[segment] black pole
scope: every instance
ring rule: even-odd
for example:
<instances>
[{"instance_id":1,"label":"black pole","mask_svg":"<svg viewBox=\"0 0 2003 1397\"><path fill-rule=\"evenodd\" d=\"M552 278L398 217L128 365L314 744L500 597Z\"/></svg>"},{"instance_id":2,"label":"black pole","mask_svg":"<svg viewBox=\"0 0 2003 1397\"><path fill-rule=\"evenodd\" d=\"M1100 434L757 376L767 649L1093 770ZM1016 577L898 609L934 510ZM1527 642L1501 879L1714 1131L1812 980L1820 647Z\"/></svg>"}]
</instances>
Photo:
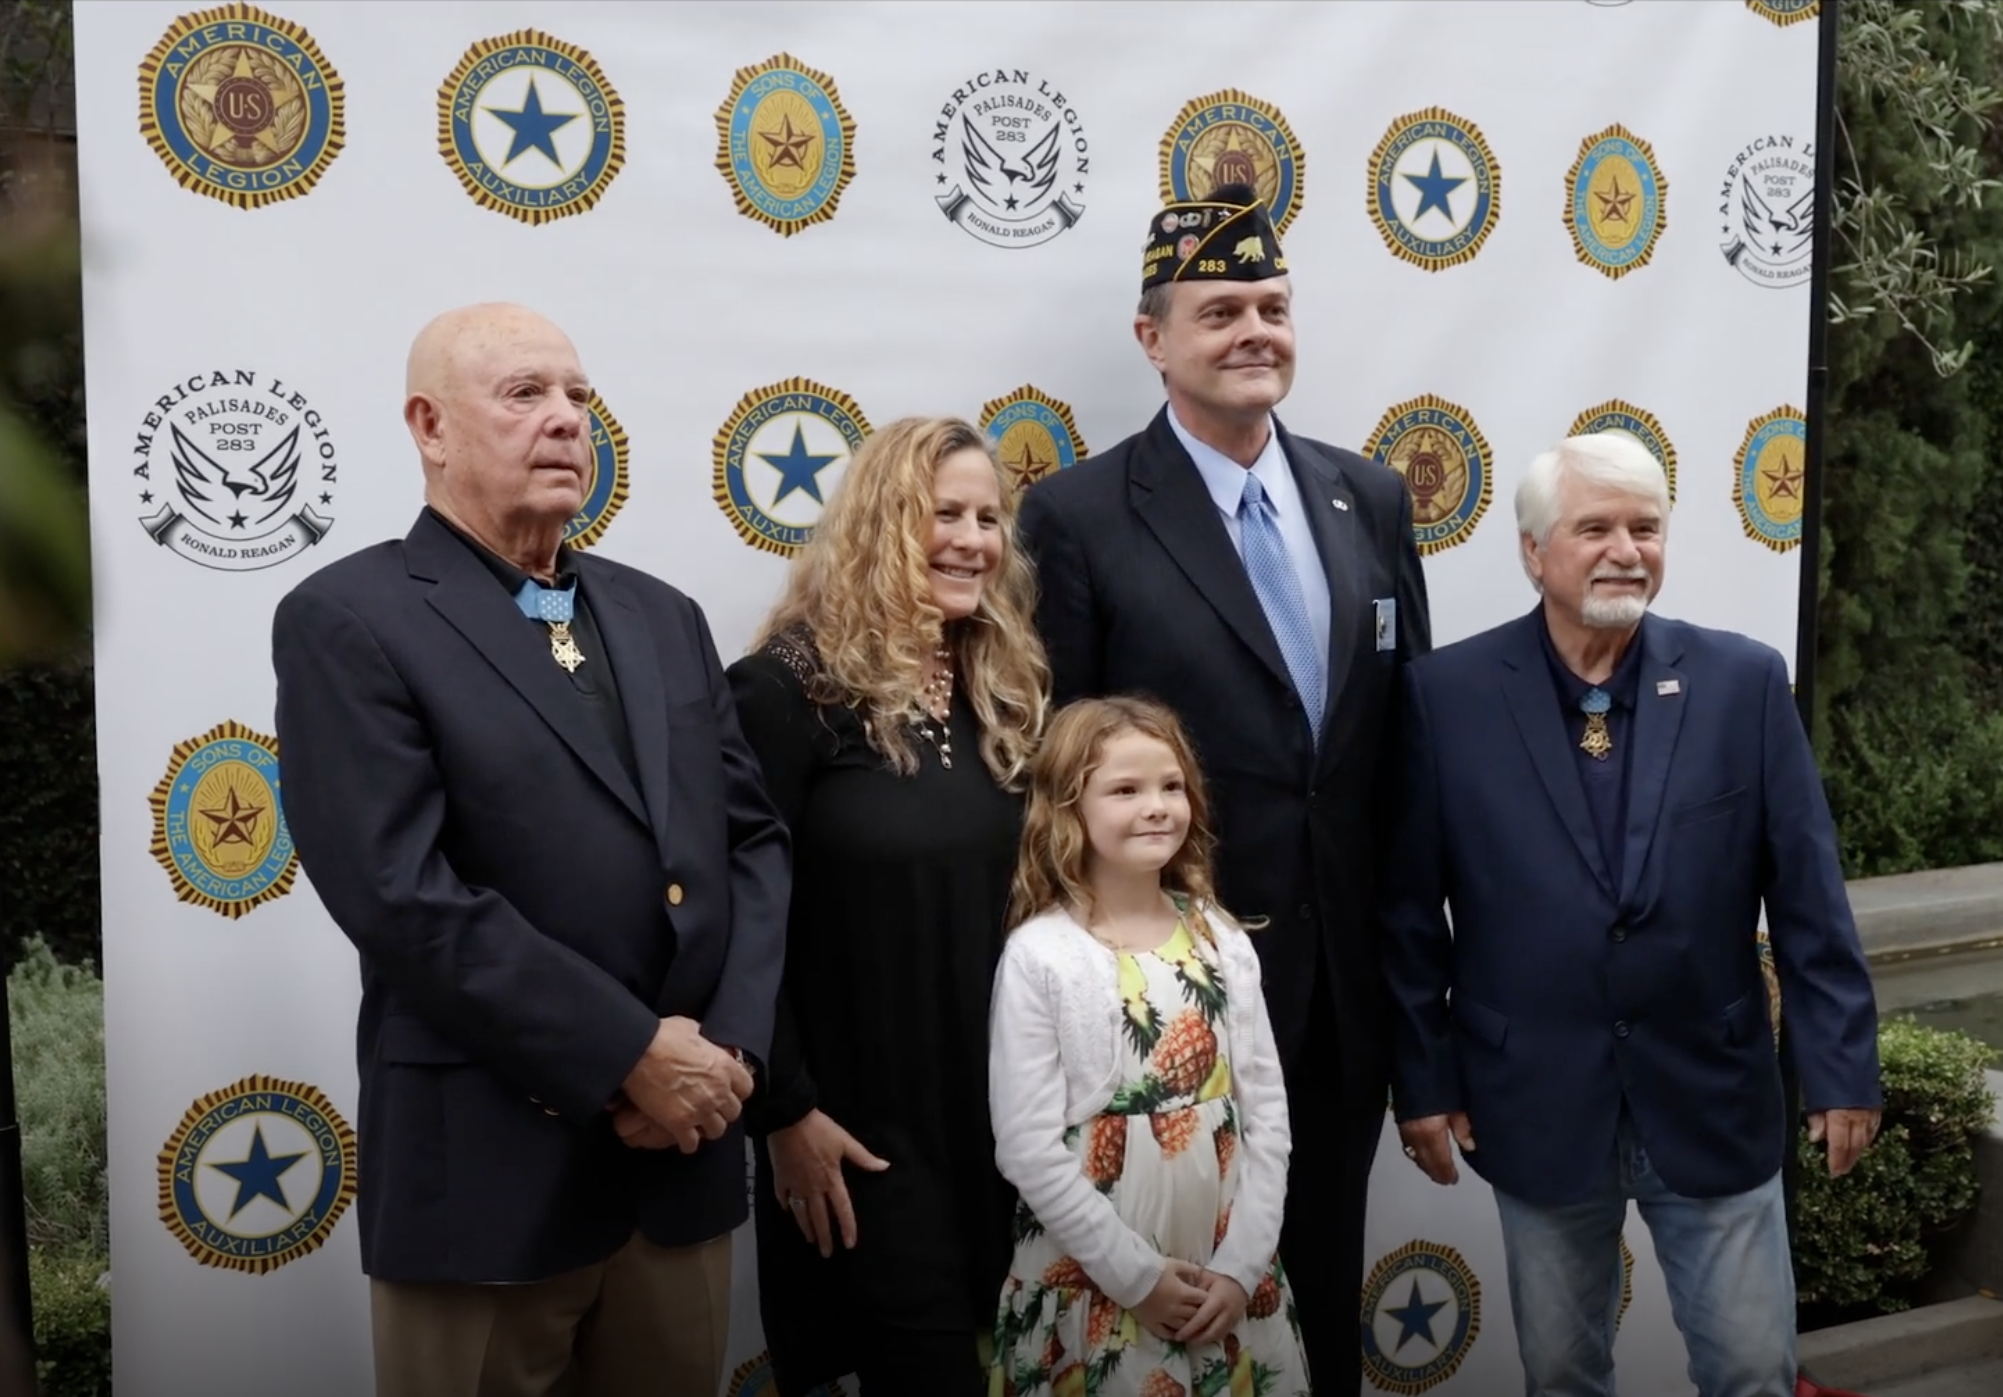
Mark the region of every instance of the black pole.
<instances>
[{"instance_id":1,"label":"black pole","mask_svg":"<svg viewBox=\"0 0 2003 1397\"><path fill-rule=\"evenodd\" d=\"M11 1050L10 1014L4 983L0 981L0 1392L30 1397L38 1390L31 1301L21 1140L17 1118ZM0 974L9 969L4 957L0 957Z\"/></svg>"},{"instance_id":2,"label":"black pole","mask_svg":"<svg viewBox=\"0 0 2003 1397\"><path fill-rule=\"evenodd\" d=\"M1806 422L1805 483L1795 666L1795 697L1803 727L1813 738L1816 660L1829 389L1828 338L1829 271L1832 253L1838 18L1839 0L1822 0L1818 21L1817 100L1815 126L1815 186L1809 303L1808 368L1804 413ZM1783 1155L1782 1179L1789 1230L1793 1236L1802 1167L1794 1139L1801 1126L1800 1082L1793 1068L1786 1014L1782 1015L1780 1041L1788 1146Z\"/></svg>"}]
</instances>

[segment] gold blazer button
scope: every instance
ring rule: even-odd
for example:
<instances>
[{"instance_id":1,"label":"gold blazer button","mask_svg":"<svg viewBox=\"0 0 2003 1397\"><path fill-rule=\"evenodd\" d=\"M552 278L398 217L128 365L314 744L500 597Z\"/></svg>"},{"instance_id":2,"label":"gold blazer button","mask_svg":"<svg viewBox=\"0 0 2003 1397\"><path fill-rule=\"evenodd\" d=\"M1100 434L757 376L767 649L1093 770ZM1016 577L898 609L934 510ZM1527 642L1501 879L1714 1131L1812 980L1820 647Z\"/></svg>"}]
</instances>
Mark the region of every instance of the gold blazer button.
<instances>
[{"instance_id":1,"label":"gold blazer button","mask_svg":"<svg viewBox=\"0 0 2003 1397\"><path fill-rule=\"evenodd\" d=\"M670 906L678 906L684 901L684 894L682 886L678 883L670 883L666 891L666 900Z\"/></svg>"}]
</instances>

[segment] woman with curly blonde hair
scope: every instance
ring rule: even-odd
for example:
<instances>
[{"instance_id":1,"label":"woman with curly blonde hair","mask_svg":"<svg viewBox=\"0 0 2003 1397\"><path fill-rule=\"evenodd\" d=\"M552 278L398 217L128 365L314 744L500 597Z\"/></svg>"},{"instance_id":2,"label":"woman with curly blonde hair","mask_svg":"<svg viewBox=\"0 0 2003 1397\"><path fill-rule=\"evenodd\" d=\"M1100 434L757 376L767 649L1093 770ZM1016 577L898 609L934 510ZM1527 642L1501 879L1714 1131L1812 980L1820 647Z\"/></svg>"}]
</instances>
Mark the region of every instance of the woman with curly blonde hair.
<instances>
[{"instance_id":1,"label":"woman with curly blonde hair","mask_svg":"<svg viewBox=\"0 0 2003 1397\"><path fill-rule=\"evenodd\" d=\"M1008 1264L1010 1196L995 1169L987 1106L987 1010L1021 821L1021 791L1046 716L1048 671L1033 624L1033 574L1015 539L1014 505L981 432L959 419L909 419L889 424L858 448L750 653L729 670L741 721L794 842L794 883L784 984L764 1090L753 1101L761 1310L781 1397L854 1372L866 1397L974 1397L986 1388L976 1351Z\"/></svg>"}]
</instances>

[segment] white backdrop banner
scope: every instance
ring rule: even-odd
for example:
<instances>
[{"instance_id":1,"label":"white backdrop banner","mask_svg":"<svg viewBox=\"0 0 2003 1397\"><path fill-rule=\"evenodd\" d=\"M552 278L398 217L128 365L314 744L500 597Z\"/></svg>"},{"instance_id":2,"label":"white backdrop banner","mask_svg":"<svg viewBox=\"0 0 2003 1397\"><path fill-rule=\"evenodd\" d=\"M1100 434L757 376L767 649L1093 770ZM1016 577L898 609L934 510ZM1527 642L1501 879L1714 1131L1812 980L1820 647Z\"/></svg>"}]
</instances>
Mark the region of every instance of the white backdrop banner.
<instances>
[{"instance_id":1,"label":"white backdrop banner","mask_svg":"<svg viewBox=\"0 0 2003 1397\"><path fill-rule=\"evenodd\" d=\"M267 642L274 603L315 567L407 529L420 503L420 470L400 421L404 350L441 309L490 298L526 302L568 329L594 378L598 479L572 540L662 575L706 606L726 661L740 651L870 423L943 412L980 419L1018 482L1066 467L1143 426L1161 394L1129 331L1147 222L1165 196L1248 178L1276 210L1296 285L1300 374L1282 415L1294 431L1379 455L1409 480L1441 642L1525 611L1508 498L1531 456L1571 432L1611 428L1636 434L1672 470L1674 550L1661 610L1794 649L1802 517L1816 42L1815 0L1429 0L1425 3L397 3L271 0L277 10L80 0L76 31L86 278L117 1372L123 1397L367 1394L367 1306L353 1229L356 961L298 869L282 819ZM1362 1340L1377 1389L1486 1397L1518 1383L1493 1202L1479 1183L1432 1189L1387 1138L1374 1190ZM1624 1392L1646 1397L1689 1391L1645 1232L1632 1225L1633 1294L1618 1342ZM747 1237L731 1337L730 1397L768 1395Z\"/></svg>"}]
</instances>

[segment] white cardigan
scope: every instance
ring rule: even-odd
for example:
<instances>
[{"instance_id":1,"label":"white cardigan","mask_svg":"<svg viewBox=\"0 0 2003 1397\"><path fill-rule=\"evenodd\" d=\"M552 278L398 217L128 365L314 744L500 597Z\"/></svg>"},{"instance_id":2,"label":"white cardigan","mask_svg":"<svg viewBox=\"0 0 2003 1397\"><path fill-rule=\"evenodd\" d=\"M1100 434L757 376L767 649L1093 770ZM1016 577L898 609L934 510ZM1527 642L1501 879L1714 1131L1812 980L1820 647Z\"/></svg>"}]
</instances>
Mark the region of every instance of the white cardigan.
<instances>
[{"instance_id":1,"label":"white cardigan","mask_svg":"<svg viewBox=\"0 0 2003 1397\"><path fill-rule=\"evenodd\" d=\"M1116 955L1064 911L1051 911L1023 923L1007 939L994 985L990 1035L990 1099L998 1166L1042 1225L1110 1299L1133 1309L1153 1290L1168 1260L1119 1218L1111 1202L1086 1178L1081 1160L1063 1144L1064 1131L1102 1112L1116 1087L1121 1011ZM1286 1093L1261 988L1259 960L1247 934L1213 907L1206 910L1228 999L1224 1036L1239 1120L1238 1179L1228 1227L1209 1268L1238 1282L1249 1297L1266 1275L1279 1240L1291 1138Z\"/></svg>"}]
</instances>

